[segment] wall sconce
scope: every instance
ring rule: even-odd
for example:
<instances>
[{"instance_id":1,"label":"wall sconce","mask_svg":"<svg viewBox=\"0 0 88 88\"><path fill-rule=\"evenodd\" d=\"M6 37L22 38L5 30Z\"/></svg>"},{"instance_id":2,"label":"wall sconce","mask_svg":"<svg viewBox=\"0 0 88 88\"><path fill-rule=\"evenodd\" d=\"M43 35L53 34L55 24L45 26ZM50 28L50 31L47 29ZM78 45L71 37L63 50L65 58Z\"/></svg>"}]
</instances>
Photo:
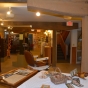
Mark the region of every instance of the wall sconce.
<instances>
[{"instance_id":1,"label":"wall sconce","mask_svg":"<svg viewBox=\"0 0 88 88\"><path fill-rule=\"evenodd\" d=\"M51 30L47 30L43 33L46 35L46 42L48 43L50 35L49 37L50 33L51 35Z\"/></svg>"}]
</instances>

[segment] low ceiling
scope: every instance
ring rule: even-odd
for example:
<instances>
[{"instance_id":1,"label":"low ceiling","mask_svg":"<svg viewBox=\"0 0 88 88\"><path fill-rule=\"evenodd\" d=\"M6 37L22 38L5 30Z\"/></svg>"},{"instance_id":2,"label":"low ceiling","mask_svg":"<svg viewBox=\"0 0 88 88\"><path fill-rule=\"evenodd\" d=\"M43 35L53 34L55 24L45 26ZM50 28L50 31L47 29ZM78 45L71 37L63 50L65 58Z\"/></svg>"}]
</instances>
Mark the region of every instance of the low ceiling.
<instances>
[{"instance_id":1,"label":"low ceiling","mask_svg":"<svg viewBox=\"0 0 88 88\"><path fill-rule=\"evenodd\" d=\"M14 22L18 22L23 24L19 24L19 27L27 26L28 27L30 25L32 24L27 25L29 24L25 25L27 24L23 25L25 22L64 22L69 21L63 18L52 16L44 14L40 14L42 15L39 17L37 17L35 12L31 12L27 10L27 3L0 3L0 22L4 22L4 25L2 26L6 27L11 26L15 27L18 25L12 23ZM7 17L6 13L9 9L10 8L12 12L13 15L14 13L14 16L12 17ZM77 23L81 21L77 20L71 20L75 23L76 22ZM5 23L6 22L8 23Z\"/></svg>"},{"instance_id":2,"label":"low ceiling","mask_svg":"<svg viewBox=\"0 0 88 88\"><path fill-rule=\"evenodd\" d=\"M40 17L38 17L34 14L37 14L35 12L31 12L27 10L27 4L25 3L21 3L15 4L17 3L0 3L0 18L4 20L2 21L24 21L22 22L28 21L32 21L37 22L35 21L42 22L65 22L66 20L62 18L48 15L43 14L42 13ZM6 13L9 9L9 6L11 8L12 12L14 15L14 17L8 17L7 18Z\"/></svg>"}]
</instances>

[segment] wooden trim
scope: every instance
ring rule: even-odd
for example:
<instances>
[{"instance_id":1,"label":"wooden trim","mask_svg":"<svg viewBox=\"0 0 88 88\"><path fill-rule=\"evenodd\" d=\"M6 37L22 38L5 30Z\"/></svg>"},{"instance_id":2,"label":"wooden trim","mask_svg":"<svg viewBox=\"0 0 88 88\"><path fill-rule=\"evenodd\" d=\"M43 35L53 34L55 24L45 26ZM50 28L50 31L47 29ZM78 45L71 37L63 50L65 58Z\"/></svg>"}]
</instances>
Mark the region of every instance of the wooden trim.
<instances>
[{"instance_id":1,"label":"wooden trim","mask_svg":"<svg viewBox=\"0 0 88 88\"><path fill-rule=\"evenodd\" d=\"M47 28L52 30L58 30L59 29L59 30L72 30L72 29L77 29L78 28L78 23L73 23L73 26L66 26L66 22L11 22L12 21L4 22L4 27L6 27L10 24L13 26L13 29L15 27L17 28L20 29L19 27L21 27L22 30L22 27L23 27L23 29L29 27L28 29L30 28L31 29L30 25L32 25L32 27L33 29L47 29ZM21 26L23 26L21 27Z\"/></svg>"},{"instance_id":2,"label":"wooden trim","mask_svg":"<svg viewBox=\"0 0 88 88\"><path fill-rule=\"evenodd\" d=\"M76 64L76 47L72 47L72 64Z\"/></svg>"},{"instance_id":3,"label":"wooden trim","mask_svg":"<svg viewBox=\"0 0 88 88\"><path fill-rule=\"evenodd\" d=\"M61 34L58 34L57 37L57 44L60 44L61 47L65 58L66 60L66 45L63 39Z\"/></svg>"},{"instance_id":4,"label":"wooden trim","mask_svg":"<svg viewBox=\"0 0 88 88\"><path fill-rule=\"evenodd\" d=\"M13 86L11 87L15 88L30 78L35 75L38 71L39 70L34 70L32 71L34 72L30 73L22 79L15 83L14 84L3 81L0 80L0 82L9 86ZM14 72L19 69L26 69L24 68L19 68L12 70L2 74L0 76L2 76L6 74Z\"/></svg>"},{"instance_id":5,"label":"wooden trim","mask_svg":"<svg viewBox=\"0 0 88 88\"><path fill-rule=\"evenodd\" d=\"M57 43L56 38L57 38L56 35L56 31L53 31L53 44L52 53L52 57L51 55L52 59L52 66L55 67L56 67L57 59L57 45L56 41Z\"/></svg>"}]
</instances>

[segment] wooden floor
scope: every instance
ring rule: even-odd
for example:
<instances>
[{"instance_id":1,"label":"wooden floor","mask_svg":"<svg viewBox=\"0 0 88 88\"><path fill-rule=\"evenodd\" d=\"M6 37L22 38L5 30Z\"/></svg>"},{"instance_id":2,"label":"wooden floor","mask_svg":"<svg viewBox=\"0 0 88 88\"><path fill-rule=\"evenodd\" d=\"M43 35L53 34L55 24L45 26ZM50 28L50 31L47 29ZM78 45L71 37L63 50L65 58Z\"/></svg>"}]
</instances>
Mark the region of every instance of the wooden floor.
<instances>
[{"instance_id":1,"label":"wooden floor","mask_svg":"<svg viewBox=\"0 0 88 88\"><path fill-rule=\"evenodd\" d=\"M17 60L17 54L14 54L9 57L11 58L5 57L5 59L4 57L5 61L1 62L1 70L2 72L0 74L6 72L15 68L18 68L16 67L15 67L11 64ZM77 64L64 63L57 63L57 67L59 67L60 68L62 72L66 73L70 73L70 71L76 68L77 68L79 72L80 70L80 64L75 65ZM3 84L0 84L0 88L9 88L9 87ZM52 65L49 70L49 71L53 70L53 69ZM37 52L33 53L35 52L32 53L35 54L41 53L40 52L36 53Z\"/></svg>"}]
</instances>

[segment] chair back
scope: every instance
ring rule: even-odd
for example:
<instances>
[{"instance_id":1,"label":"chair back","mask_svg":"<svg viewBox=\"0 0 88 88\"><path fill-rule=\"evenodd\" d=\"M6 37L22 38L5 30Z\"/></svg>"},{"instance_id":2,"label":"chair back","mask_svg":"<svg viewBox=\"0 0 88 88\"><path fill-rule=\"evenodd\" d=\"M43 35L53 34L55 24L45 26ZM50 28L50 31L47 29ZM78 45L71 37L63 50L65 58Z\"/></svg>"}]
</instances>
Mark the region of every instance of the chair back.
<instances>
[{"instance_id":1,"label":"chair back","mask_svg":"<svg viewBox=\"0 0 88 88\"><path fill-rule=\"evenodd\" d=\"M25 49L24 54L25 58L27 63L32 66L36 65L35 64L34 58L31 52L26 50Z\"/></svg>"}]
</instances>

